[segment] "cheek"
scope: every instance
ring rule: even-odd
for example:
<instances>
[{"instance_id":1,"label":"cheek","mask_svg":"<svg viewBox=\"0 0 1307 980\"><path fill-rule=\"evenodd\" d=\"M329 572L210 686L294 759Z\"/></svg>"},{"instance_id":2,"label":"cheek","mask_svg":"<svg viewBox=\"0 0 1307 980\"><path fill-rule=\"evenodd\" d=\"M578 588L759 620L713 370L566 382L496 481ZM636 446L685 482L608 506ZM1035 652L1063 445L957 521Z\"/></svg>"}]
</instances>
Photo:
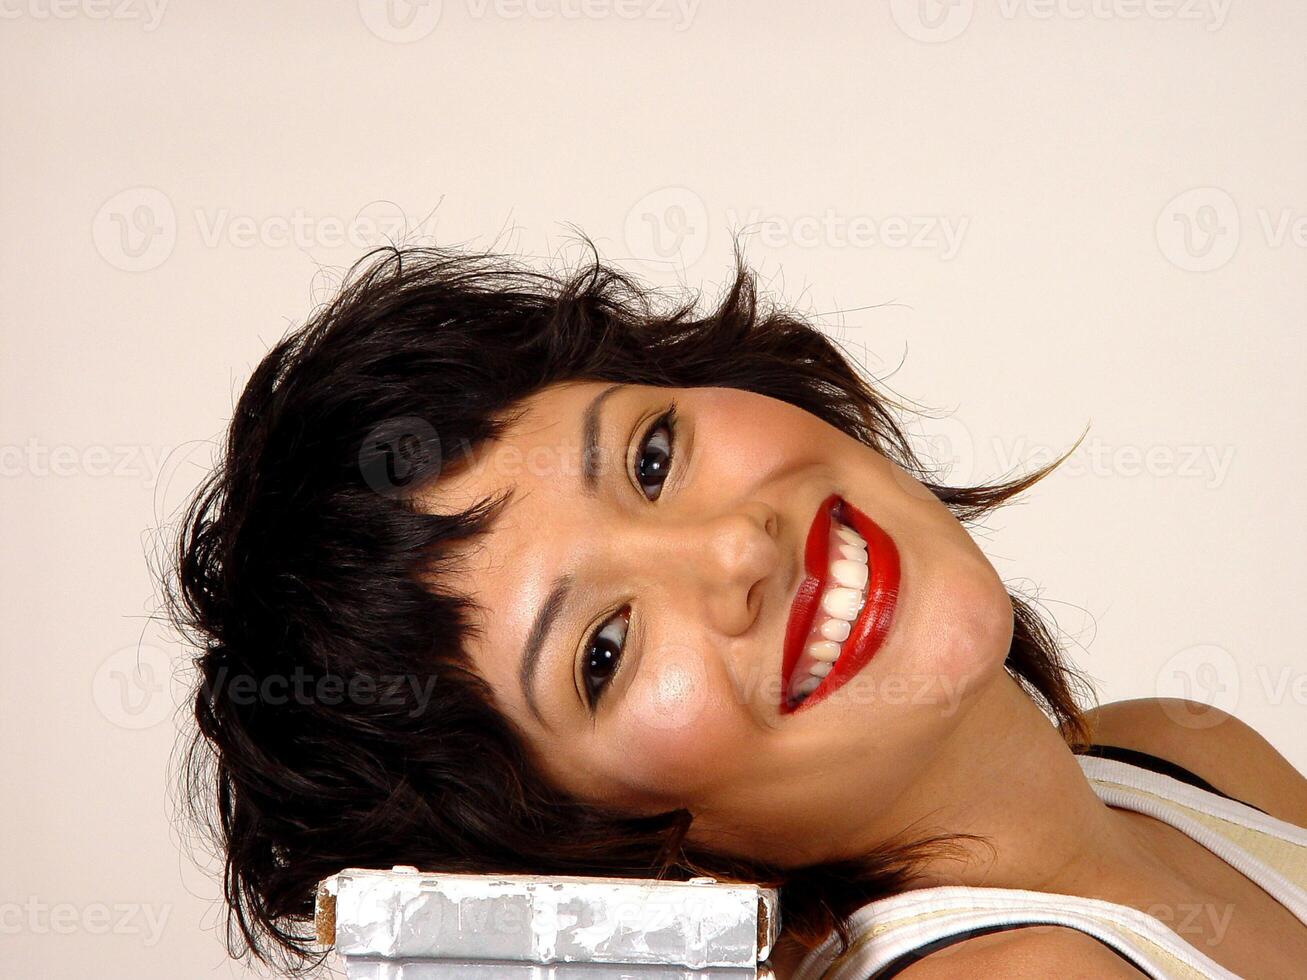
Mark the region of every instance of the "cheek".
<instances>
[{"instance_id":1,"label":"cheek","mask_svg":"<svg viewBox=\"0 0 1307 980\"><path fill-rule=\"evenodd\" d=\"M951 560L940 569L940 574L926 586L924 628L921 633L921 665L927 674L953 690L955 697L965 697L973 693L988 679L1000 671L1010 646L1013 626L1013 613L1010 597L994 570L983 558L964 554L951 556Z\"/></svg>"},{"instance_id":2,"label":"cheek","mask_svg":"<svg viewBox=\"0 0 1307 980\"><path fill-rule=\"evenodd\" d=\"M811 454L814 435L822 425L819 420L788 404L740 389L710 388L696 390L694 405L697 444L712 447L706 458L716 473L729 474L752 474L755 478L790 465Z\"/></svg>"},{"instance_id":3,"label":"cheek","mask_svg":"<svg viewBox=\"0 0 1307 980\"><path fill-rule=\"evenodd\" d=\"M739 712L722 703L721 685L715 685L705 670L703 654L687 648L678 648L647 655L636 679L622 695L622 702L613 720L612 759L613 772L634 791L670 800L694 794L745 742L743 730L732 726Z\"/></svg>"}]
</instances>

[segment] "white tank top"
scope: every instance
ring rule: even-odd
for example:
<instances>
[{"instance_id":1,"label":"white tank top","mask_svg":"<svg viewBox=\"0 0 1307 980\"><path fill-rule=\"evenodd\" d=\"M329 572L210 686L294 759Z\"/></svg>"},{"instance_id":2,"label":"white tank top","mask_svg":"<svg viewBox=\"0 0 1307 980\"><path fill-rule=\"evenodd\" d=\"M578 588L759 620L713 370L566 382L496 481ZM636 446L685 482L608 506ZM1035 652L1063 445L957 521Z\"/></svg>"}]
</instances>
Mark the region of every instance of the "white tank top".
<instances>
[{"instance_id":1,"label":"white tank top","mask_svg":"<svg viewBox=\"0 0 1307 980\"><path fill-rule=\"evenodd\" d=\"M795 980L859 980L892 976L929 951L974 931L978 934L1015 924L1050 924L1071 927L1092 935L1117 951L1149 977L1170 980L1240 980L1157 918L1128 906L1076 896L1003 888L944 886L909 891L865 905L851 916L849 950L837 957L839 938L834 933L804 957L793 976ZM1105 804L1150 815L1184 832L1235 867L1307 924L1307 830L1270 816L1253 807L1153 770L1114 759L1080 755L1076 757L1095 792Z\"/></svg>"}]
</instances>

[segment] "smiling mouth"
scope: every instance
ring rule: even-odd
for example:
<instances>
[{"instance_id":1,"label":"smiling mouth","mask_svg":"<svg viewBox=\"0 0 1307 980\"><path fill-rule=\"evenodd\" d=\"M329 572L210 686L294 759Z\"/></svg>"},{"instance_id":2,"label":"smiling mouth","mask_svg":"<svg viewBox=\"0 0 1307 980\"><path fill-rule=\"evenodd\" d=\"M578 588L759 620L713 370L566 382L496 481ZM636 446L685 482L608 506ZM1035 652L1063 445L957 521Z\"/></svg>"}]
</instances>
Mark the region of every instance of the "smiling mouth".
<instances>
[{"instance_id":1,"label":"smiling mouth","mask_svg":"<svg viewBox=\"0 0 1307 980\"><path fill-rule=\"evenodd\" d=\"M820 702L859 671L882 645L891 623L899 589L900 567L898 551L890 536L865 514L834 493L821 502L810 528L804 554L805 576L798 589L787 624L781 678L780 712L787 715Z\"/></svg>"}]
</instances>

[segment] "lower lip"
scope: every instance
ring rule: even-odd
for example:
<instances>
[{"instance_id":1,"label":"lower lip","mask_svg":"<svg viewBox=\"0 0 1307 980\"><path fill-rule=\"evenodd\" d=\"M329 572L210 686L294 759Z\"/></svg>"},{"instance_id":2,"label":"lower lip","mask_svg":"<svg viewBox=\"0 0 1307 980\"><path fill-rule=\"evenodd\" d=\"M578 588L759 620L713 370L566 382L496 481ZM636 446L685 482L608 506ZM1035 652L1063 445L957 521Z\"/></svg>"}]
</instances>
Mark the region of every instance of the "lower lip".
<instances>
[{"instance_id":1,"label":"lower lip","mask_svg":"<svg viewBox=\"0 0 1307 980\"><path fill-rule=\"evenodd\" d=\"M787 631L786 655L782 669L781 714L797 713L825 699L865 666L883 644L890 627L899 592L900 566L898 550L889 535L867 516L837 495L832 495L824 501L812 531L805 578L799 589L799 597ZM803 642L789 642L797 630L802 630L804 642L811 632L829 571L829 516L838 505L839 520L855 530L867 544L870 573L866 599L848 637L841 645L841 653L833 668L804 700L796 706L789 703L788 694L792 674L802 653ZM814 548L820 539L821 559L820 571L814 575Z\"/></svg>"}]
</instances>

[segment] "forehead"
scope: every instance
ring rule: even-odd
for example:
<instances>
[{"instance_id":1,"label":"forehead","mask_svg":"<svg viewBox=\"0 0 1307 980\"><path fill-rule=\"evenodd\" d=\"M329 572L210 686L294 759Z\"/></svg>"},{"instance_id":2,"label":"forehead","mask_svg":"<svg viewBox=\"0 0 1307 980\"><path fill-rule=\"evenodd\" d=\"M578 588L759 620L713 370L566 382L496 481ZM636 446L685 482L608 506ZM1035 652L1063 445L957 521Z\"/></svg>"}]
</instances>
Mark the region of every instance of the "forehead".
<instances>
[{"instance_id":1,"label":"forehead","mask_svg":"<svg viewBox=\"0 0 1307 980\"><path fill-rule=\"evenodd\" d=\"M599 396L610 409L622 391L607 382L584 381L562 384L540 391L515 407L512 422L499 439L486 442L459 466L424 489L419 499L422 508L433 513L452 513L511 491L511 497L485 533L469 545L457 569L444 576L441 585L467 594L478 607L475 630L466 643L476 666L518 718L528 713L517 681L521 651L537 610L546 602L557 576L585 563L588 534L597 501L583 491L587 471L602 479L610 460L608 443L600 438L601 451L586 453L585 417Z\"/></svg>"},{"instance_id":2,"label":"forehead","mask_svg":"<svg viewBox=\"0 0 1307 980\"><path fill-rule=\"evenodd\" d=\"M503 514L505 518L528 498L540 496L553 500L573 498L584 489L584 476L600 474L615 462L594 426L598 418L590 418L587 426L587 415L620 397L623 386L597 381L576 381L551 386L525 399L504 416L511 421L499 439L487 441L423 489L419 502L432 513L449 513L466 509L486 498L511 490L514 501Z\"/></svg>"}]
</instances>

